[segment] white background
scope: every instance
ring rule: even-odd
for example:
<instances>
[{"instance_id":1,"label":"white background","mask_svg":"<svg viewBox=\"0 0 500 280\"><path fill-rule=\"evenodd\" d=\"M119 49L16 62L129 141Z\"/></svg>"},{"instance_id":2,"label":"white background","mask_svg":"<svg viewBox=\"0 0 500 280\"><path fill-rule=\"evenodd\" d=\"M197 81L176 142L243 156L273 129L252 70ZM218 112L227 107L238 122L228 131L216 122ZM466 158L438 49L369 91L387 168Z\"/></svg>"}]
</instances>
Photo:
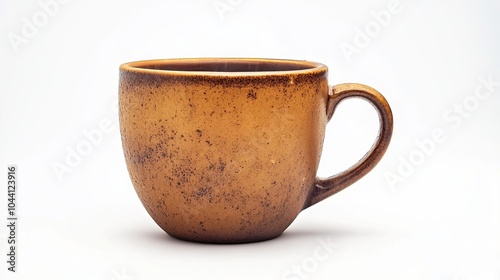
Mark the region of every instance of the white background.
<instances>
[{"instance_id":1,"label":"white background","mask_svg":"<svg viewBox=\"0 0 500 280\"><path fill-rule=\"evenodd\" d=\"M18 205L18 273L7 272L7 220L0 226L0 279L66 280L95 279L99 280L194 279L354 279L500 280L500 85L481 89L481 99L473 96L482 79L500 81L500 2L491 0L469 1L400 0L394 4L389 0L320 1L208 0L186 1L84 1L68 0L43 7L49 0L0 0L0 171L0 218L7 215L7 164L17 164L19 170ZM393 140L384 158L372 172L350 188L303 212L280 238L262 243L224 246L189 243L171 239L152 221L138 200L129 179L121 149L116 105L117 97L118 65L143 58L208 57L263 57L303 59L321 62L329 66L331 83L357 82L370 85L384 94L392 106L395 122ZM320 170L320 176L332 175L357 161L370 147L378 128L377 115L371 106L359 99L341 103L329 125ZM53 165L65 164L69 153L87 141L85 134L98 129L103 121L111 126L81 159L58 176ZM429 143L435 130L441 131L440 142ZM348 45L357 50L348 55L343 49ZM466 102L462 115L454 111ZM397 5L397 11L387 12L388 6ZM358 32L369 33L364 40ZM421 149L418 143L428 143Z\"/></svg>"}]
</instances>

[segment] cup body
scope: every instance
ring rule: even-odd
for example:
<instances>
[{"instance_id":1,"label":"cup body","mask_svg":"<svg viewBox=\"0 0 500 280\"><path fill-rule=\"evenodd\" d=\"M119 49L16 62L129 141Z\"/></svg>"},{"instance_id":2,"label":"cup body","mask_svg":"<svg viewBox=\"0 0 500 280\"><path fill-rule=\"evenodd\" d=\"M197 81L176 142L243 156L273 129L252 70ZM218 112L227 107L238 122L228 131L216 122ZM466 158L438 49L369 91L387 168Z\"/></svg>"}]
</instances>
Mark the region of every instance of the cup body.
<instances>
[{"instance_id":1,"label":"cup body","mask_svg":"<svg viewBox=\"0 0 500 280\"><path fill-rule=\"evenodd\" d=\"M328 96L327 67L317 63L301 61L265 59L170 59L128 63L120 66L119 93L119 113L122 142L127 167L134 187L144 207L157 224L171 236L185 240L215 243L237 243L267 240L280 235L292 222L303 208L314 184L321 153L327 119L326 108Z\"/></svg>"}]
</instances>

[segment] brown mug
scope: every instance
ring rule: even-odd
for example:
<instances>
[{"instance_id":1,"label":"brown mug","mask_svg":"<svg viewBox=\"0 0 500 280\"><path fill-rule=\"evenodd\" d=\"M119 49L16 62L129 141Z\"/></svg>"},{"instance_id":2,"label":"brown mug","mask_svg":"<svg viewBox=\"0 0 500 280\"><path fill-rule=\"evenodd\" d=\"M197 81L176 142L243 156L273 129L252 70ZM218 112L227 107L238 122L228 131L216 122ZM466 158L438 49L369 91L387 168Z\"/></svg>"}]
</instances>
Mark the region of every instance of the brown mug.
<instances>
[{"instance_id":1,"label":"brown mug","mask_svg":"<svg viewBox=\"0 0 500 280\"><path fill-rule=\"evenodd\" d=\"M342 84L330 87L327 81L328 70L325 65L308 61L242 58L202 58L198 59L172 59L131 62L120 66L119 90L119 113L121 137L126 163L132 183L142 203L155 222L171 236L184 240L212 243L237 243L261 241L279 236L292 222L301 211L344 189L368 173L380 160L388 147L392 133L393 123L391 110L385 98L373 88L359 84ZM317 178L316 174L320 159L326 126L339 102L350 97L360 97L370 102L377 109L381 127L376 142L368 153L355 165L343 172L325 179Z\"/></svg>"}]
</instances>

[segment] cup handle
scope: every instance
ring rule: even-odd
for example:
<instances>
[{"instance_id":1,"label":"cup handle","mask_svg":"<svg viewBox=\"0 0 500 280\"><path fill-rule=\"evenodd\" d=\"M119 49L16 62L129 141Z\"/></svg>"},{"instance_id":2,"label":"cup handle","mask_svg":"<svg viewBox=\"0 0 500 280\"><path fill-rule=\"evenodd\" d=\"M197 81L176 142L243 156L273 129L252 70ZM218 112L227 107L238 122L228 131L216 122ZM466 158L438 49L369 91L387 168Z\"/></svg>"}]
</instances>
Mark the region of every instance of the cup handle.
<instances>
[{"instance_id":1,"label":"cup handle","mask_svg":"<svg viewBox=\"0 0 500 280\"><path fill-rule=\"evenodd\" d=\"M348 169L333 176L324 179L320 178L316 178L313 188L303 209L307 208L344 189L357 181L373 169L383 156L389 145L393 129L393 118L391 109L386 99L376 90L368 86L360 84L349 83L347 84L341 84L330 87L331 93L328 100L327 107L327 117L329 122L338 104L346 98L355 97L360 97L370 102L376 109L379 117L380 129L375 143L362 159Z\"/></svg>"}]
</instances>

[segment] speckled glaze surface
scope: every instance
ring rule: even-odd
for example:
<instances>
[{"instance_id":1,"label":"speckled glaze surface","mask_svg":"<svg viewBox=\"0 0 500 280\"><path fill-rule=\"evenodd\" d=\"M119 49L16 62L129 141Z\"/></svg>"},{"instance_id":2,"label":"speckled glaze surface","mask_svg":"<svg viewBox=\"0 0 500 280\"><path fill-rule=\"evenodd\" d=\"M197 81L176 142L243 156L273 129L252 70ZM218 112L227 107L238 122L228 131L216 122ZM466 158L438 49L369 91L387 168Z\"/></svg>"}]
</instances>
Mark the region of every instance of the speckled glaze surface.
<instances>
[{"instance_id":1,"label":"speckled glaze surface","mask_svg":"<svg viewBox=\"0 0 500 280\"><path fill-rule=\"evenodd\" d=\"M171 236L185 240L214 243L235 243L261 241L273 238L281 234L302 210L340 190L334 183L334 178L316 179L316 173L320 158L326 124L335 106L327 80L327 67L321 64L303 61L260 59L208 59L178 59L145 61L123 64L120 68L119 95L120 127L125 158L133 185L142 203L156 223ZM379 155L368 167L367 173L383 155ZM379 147L384 151L388 146Z\"/></svg>"}]
</instances>

